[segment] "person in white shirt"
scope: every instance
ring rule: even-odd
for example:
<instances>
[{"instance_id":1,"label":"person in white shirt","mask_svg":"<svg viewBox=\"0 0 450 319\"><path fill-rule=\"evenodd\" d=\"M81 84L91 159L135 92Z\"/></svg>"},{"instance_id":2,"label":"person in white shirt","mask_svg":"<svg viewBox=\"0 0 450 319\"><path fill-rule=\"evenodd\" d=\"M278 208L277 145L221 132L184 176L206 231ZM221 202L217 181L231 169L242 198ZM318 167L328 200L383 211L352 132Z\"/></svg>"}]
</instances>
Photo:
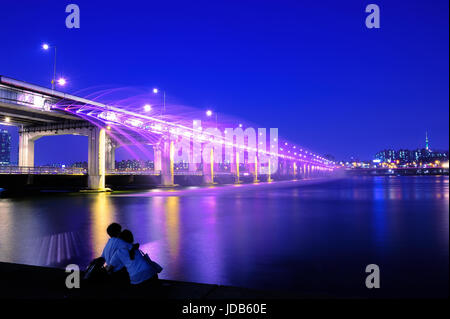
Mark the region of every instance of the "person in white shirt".
<instances>
[{"instance_id":1,"label":"person in white shirt","mask_svg":"<svg viewBox=\"0 0 450 319\"><path fill-rule=\"evenodd\" d=\"M153 284L157 281L158 277L157 273L153 267L148 262L141 253L139 249L139 244L133 245L134 239L130 230L123 230L118 238L122 240L127 244L118 248L112 257L111 262L109 265L109 269L115 269L124 265L128 272L130 279L130 283L134 286L138 286L142 287Z\"/></svg>"},{"instance_id":2,"label":"person in white shirt","mask_svg":"<svg viewBox=\"0 0 450 319\"><path fill-rule=\"evenodd\" d=\"M110 237L103 250L102 255L107 265L111 265L112 259L114 255L119 249L123 247L127 247L127 243L118 237L119 237L122 228L120 224L116 223L111 223L107 228L107 232ZM125 285L130 283L129 276L125 267L124 268L124 264L119 261L115 261L115 266L111 273L111 281L116 284L121 285Z\"/></svg>"}]
</instances>

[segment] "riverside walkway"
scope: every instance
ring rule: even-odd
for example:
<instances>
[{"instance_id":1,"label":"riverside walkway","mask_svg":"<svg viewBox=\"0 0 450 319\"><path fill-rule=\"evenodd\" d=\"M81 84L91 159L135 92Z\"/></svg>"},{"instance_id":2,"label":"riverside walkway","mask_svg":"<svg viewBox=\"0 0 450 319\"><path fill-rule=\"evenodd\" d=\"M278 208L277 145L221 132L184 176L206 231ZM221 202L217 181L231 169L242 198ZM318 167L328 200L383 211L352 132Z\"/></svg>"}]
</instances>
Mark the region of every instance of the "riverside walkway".
<instances>
[{"instance_id":1,"label":"riverside walkway","mask_svg":"<svg viewBox=\"0 0 450 319\"><path fill-rule=\"evenodd\" d=\"M113 289L109 286L85 287L82 281L80 289L68 289L65 285L65 279L68 274L62 269L34 266L0 262L0 299L90 299L94 298L107 299L128 299L132 298L155 299L274 299L297 298L316 298L321 296L312 296L301 294L261 291L244 288L217 285L175 281L169 280L161 280L161 285L144 293L137 293L131 289Z\"/></svg>"}]
</instances>

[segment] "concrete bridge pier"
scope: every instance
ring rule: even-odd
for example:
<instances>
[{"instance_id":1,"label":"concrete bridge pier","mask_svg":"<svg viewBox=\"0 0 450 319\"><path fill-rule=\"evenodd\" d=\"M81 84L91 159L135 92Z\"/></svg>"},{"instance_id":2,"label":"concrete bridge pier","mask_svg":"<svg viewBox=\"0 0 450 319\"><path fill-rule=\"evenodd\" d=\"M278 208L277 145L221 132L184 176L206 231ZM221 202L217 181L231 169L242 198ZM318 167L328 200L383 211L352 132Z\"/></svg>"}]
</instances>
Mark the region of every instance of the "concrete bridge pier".
<instances>
[{"instance_id":1,"label":"concrete bridge pier","mask_svg":"<svg viewBox=\"0 0 450 319\"><path fill-rule=\"evenodd\" d=\"M253 183L257 183L259 182L258 178L259 172L259 165L258 158L255 154L254 163L249 163L249 173L253 175Z\"/></svg>"},{"instance_id":2,"label":"concrete bridge pier","mask_svg":"<svg viewBox=\"0 0 450 319\"><path fill-rule=\"evenodd\" d=\"M95 127L90 130L88 137L89 138L88 163L88 188L91 190L105 190L106 159L106 134L105 129Z\"/></svg>"},{"instance_id":3,"label":"concrete bridge pier","mask_svg":"<svg viewBox=\"0 0 450 319\"><path fill-rule=\"evenodd\" d=\"M298 170L297 163L295 162L293 162L292 170L293 172L293 179L296 180L297 178Z\"/></svg>"},{"instance_id":4,"label":"concrete bridge pier","mask_svg":"<svg viewBox=\"0 0 450 319\"><path fill-rule=\"evenodd\" d=\"M294 174L294 162L292 161L288 161L286 167L286 175L289 179L293 177L295 177Z\"/></svg>"},{"instance_id":5,"label":"concrete bridge pier","mask_svg":"<svg viewBox=\"0 0 450 319\"><path fill-rule=\"evenodd\" d=\"M209 161L205 161L203 157L203 161L202 168L203 176L203 183L208 185L213 184L215 184L214 179L214 151L212 147L210 151Z\"/></svg>"},{"instance_id":6,"label":"concrete bridge pier","mask_svg":"<svg viewBox=\"0 0 450 319\"><path fill-rule=\"evenodd\" d=\"M106 140L106 169L109 170L114 170L115 168L115 151L117 147L117 144L109 137L107 137Z\"/></svg>"},{"instance_id":7,"label":"concrete bridge pier","mask_svg":"<svg viewBox=\"0 0 450 319\"><path fill-rule=\"evenodd\" d=\"M309 168L308 164L304 164L303 166L304 174L303 174L305 179L308 178L309 178Z\"/></svg>"},{"instance_id":8,"label":"concrete bridge pier","mask_svg":"<svg viewBox=\"0 0 450 319\"><path fill-rule=\"evenodd\" d=\"M238 150L236 150L234 155L233 157L233 161L230 163L231 167L231 172L235 177L235 183L237 184L241 183L240 176L241 176L240 167L240 154Z\"/></svg>"},{"instance_id":9,"label":"concrete bridge pier","mask_svg":"<svg viewBox=\"0 0 450 319\"><path fill-rule=\"evenodd\" d=\"M174 142L167 138L163 138L160 150L160 154L159 159L161 167L160 166L161 174L161 186L167 187L171 187L176 186L174 183ZM157 161L155 158L155 164Z\"/></svg>"},{"instance_id":10,"label":"concrete bridge pier","mask_svg":"<svg viewBox=\"0 0 450 319\"><path fill-rule=\"evenodd\" d=\"M19 166L26 167L34 167L34 142L40 137L38 136L34 136L27 132L19 132Z\"/></svg>"},{"instance_id":11,"label":"concrete bridge pier","mask_svg":"<svg viewBox=\"0 0 450 319\"><path fill-rule=\"evenodd\" d=\"M153 146L154 156L154 171L156 172L161 171L161 160L162 156L161 147L160 145L155 145Z\"/></svg>"}]
</instances>

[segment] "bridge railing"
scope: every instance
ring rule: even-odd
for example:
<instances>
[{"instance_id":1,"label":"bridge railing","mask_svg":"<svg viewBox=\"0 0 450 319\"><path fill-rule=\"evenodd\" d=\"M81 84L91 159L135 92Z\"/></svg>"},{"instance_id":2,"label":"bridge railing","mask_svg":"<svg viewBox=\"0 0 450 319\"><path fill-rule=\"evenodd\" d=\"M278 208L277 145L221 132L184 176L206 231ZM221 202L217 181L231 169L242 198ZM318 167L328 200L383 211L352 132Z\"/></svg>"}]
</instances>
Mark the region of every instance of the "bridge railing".
<instances>
[{"instance_id":1,"label":"bridge railing","mask_svg":"<svg viewBox=\"0 0 450 319\"><path fill-rule=\"evenodd\" d=\"M0 166L0 174L22 174L43 175L47 174L52 175L82 175L87 174L87 170L85 168L69 167L53 167L39 166L35 167L13 166Z\"/></svg>"},{"instance_id":2,"label":"bridge railing","mask_svg":"<svg viewBox=\"0 0 450 319\"><path fill-rule=\"evenodd\" d=\"M157 170L145 169L110 169L106 171L107 176L108 175L160 175L162 171Z\"/></svg>"},{"instance_id":3,"label":"bridge railing","mask_svg":"<svg viewBox=\"0 0 450 319\"><path fill-rule=\"evenodd\" d=\"M174 175L181 175L198 176L202 176L203 174L203 172L201 171L174 171Z\"/></svg>"}]
</instances>

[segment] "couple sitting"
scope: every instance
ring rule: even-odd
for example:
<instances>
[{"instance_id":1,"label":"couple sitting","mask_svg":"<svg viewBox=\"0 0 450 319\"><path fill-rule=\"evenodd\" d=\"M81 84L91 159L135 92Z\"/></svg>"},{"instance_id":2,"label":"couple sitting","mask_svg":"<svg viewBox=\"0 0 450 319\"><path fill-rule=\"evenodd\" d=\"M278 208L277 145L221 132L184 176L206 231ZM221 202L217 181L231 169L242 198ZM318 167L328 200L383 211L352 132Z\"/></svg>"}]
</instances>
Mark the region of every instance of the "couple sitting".
<instances>
[{"instance_id":1,"label":"couple sitting","mask_svg":"<svg viewBox=\"0 0 450 319\"><path fill-rule=\"evenodd\" d=\"M130 283L134 286L141 287L152 284L157 281L159 272L163 269L158 264L150 260L150 258L139 249L139 244L133 244L134 240L133 235L129 230L122 230L121 224L113 223L107 227L107 232L110 237L103 251L102 256L106 263L106 269L111 276L112 281L118 284L126 284Z\"/></svg>"}]
</instances>

